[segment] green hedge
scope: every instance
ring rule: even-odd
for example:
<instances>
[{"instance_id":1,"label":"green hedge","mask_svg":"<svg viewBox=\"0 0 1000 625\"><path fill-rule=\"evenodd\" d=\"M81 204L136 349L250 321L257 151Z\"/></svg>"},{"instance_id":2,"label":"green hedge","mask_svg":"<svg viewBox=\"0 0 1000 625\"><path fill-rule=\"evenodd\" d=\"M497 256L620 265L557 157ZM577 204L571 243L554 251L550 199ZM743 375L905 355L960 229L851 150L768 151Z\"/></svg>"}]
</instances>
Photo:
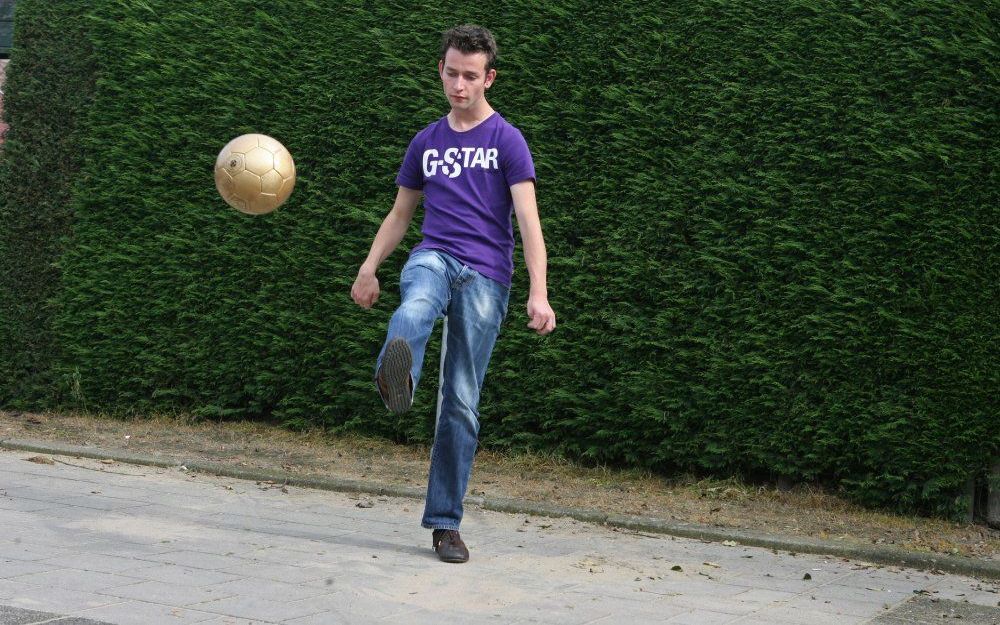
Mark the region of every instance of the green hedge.
<instances>
[{"instance_id":1,"label":"green hedge","mask_svg":"<svg viewBox=\"0 0 1000 625\"><path fill-rule=\"evenodd\" d=\"M4 89L4 118L10 125L0 160L0 405L22 405L51 400L53 364L59 360L61 344L53 339L51 328L59 286L59 262L72 228L72 185L78 181L84 189L86 182L78 177L85 157L80 141L85 132L80 124L94 93L95 60L82 18L90 2L86 0L18 0L15 15L15 40Z\"/></svg>"},{"instance_id":2,"label":"green hedge","mask_svg":"<svg viewBox=\"0 0 1000 625\"><path fill-rule=\"evenodd\" d=\"M928 1L744 3L700 0L677 3L506 2L462 12L405 4L288 0L261 9L252 1L150 0L128 3L98 0L85 22L100 76L84 129L62 156L84 161L73 195L73 234L59 258L61 281L48 317L21 316L55 339L35 344L13 324L18 359L51 364L44 376L55 381L41 402L124 412L181 411L213 418L253 416L302 427L315 424L422 442L432 437L436 362L429 358L415 413L401 418L385 414L371 387L371 368L394 304L402 250L380 272L385 293L376 311L361 311L349 300L349 287L394 193L393 177L410 136L447 110L435 72L439 31L457 22L483 22L496 32L503 53L490 102L523 131L535 155L541 211L550 255L550 296L561 322L556 334L541 340L525 328L526 275L519 255L511 308L484 390L481 438L487 446L550 449L578 458L652 468L825 481L870 505L949 514L962 509L961 488L1000 452L998 413L998 178L997 3ZM282 140L295 157L300 178L290 202L273 215L252 219L227 208L215 194L210 171L220 146L243 132L263 132ZM48 146L26 141L9 165L54 157ZM17 375L1 382L6 402L31 400ZM19 2L19 25L45 17L44 2ZM41 268L59 248L46 238L46 254L26 253ZM41 210L62 225L62 204ZM2 263L17 263L10 241Z\"/></svg>"}]
</instances>

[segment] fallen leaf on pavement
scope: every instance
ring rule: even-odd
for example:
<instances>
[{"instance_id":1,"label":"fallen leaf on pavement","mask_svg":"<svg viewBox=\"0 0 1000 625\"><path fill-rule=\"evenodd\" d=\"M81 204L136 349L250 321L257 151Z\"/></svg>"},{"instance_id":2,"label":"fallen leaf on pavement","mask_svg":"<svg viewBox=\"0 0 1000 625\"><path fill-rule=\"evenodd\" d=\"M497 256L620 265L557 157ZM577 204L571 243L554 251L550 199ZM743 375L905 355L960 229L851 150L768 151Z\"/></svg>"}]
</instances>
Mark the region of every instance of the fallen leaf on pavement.
<instances>
[{"instance_id":1,"label":"fallen leaf on pavement","mask_svg":"<svg viewBox=\"0 0 1000 625\"><path fill-rule=\"evenodd\" d=\"M34 456L26 459L27 461L39 464L54 465L55 461L50 458L43 456Z\"/></svg>"}]
</instances>

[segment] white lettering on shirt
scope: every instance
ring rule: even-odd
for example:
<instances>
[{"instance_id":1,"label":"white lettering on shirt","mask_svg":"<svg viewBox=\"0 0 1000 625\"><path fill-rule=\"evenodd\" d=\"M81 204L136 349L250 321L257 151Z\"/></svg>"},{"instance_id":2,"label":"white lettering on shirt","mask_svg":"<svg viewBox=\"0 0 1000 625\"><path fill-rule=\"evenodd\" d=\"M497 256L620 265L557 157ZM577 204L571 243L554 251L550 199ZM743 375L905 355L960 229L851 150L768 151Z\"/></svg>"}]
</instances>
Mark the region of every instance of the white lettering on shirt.
<instances>
[{"instance_id":1,"label":"white lettering on shirt","mask_svg":"<svg viewBox=\"0 0 1000 625\"><path fill-rule=\"evenodd\" d=\"M458 176L462 170L461 164L456 163L455 158L459 151L459 148L452 147L447 149L444 154L444 162L446 163L442 168L442 173L449 176L450 178L454 178Z\"/></svg>"},{"instance_id":2,"label":"white lettering on shirt","mask_svg":"<svg viewBox=\"0 0 1000 625\"><path fill-rule=\"evenodd\" d=\"M437 168L441 163L441 161L435 160L438 155L437 150L431 149L424 150L423 159L423 172L426 177L433 177L436 173Z\"/></svg>"},{"instance_id":3,"label":"white lettering on shirt","mask_svg":"<svg viewBox=\"0 0 1000 625\"><path fill-rule=\"evenodd\" d=\"M439 151L432 148L425 150L422 158L423 172L425 177L429 178L437 175L439 167L441 173L451 178L457 178L465 169L476 168L490 170L498 170L498 148L466 147L452 147L445 150L443 156L439 158Z\"/></svg>"},{"instance_id":4,"label":"white lettering on shirt","mask_svg":"<svg viewBox=\"0 0 1000 625\"><path fill-rule=\"evenodd\" d=\"M477 148L471 147L462 148L463 156L463 165L466 169L470 166L470 162L469 155Z\"/></svg>"}]
</instances>

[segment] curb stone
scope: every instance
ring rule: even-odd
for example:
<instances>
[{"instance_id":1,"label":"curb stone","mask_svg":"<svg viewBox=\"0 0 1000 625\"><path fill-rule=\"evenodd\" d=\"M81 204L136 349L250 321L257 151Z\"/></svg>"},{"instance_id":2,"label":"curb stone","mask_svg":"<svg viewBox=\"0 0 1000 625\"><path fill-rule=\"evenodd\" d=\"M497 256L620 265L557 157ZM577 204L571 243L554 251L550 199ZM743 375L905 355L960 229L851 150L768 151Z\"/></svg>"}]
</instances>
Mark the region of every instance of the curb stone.
<instances>
[{"instance_id":1,"label":"curb stone","mask_svg":"<svg viewBox=\"0 0 1000 625\"><path fill-rule=\"evenodd\" d=\"M598 511L511 499L482 496L467 496L465 502L490 511L548 517L566 517L585 522L711 542L734 541L740 545L800 553L832 556L886 565L967 575L987 579L1000 580L1000 561L977 559L878 546L855 545L806 537L782 536L753 531L669 521L653 517L609 514ZM298 477L284 473L257 469L246 469L198 461L175 461L148 455L104 450L99 448L19 439L1 439L0 449L118 461L129 464L169 468L184 466L190 471L252 481L269 481L299 487L333 491L424 499L425 489L403 486L381 485L374 482L334 478L318 478Z\"/></svg>"}]
</instances>

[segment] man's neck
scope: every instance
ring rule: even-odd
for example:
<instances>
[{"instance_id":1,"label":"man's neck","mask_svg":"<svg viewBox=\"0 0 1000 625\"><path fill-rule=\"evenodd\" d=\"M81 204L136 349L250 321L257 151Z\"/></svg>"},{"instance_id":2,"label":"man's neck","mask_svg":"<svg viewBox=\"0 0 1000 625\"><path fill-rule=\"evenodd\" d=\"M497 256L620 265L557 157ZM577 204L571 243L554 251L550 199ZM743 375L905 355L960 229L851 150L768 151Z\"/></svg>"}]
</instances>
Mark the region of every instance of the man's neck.
<instances>
[{"instance_id":1,"label":"man's neck","mask_svg":"<svg viewBox=\"0 0 1000 625\"><path fill-rule=\"evenodd\" d=\"M477 126L488 118L496 111L484 100L482 105L473 110L457 110L453 108L450 112L448 116L449 125L456 131L467 131Z\"/></svg>"}]
</instances>

